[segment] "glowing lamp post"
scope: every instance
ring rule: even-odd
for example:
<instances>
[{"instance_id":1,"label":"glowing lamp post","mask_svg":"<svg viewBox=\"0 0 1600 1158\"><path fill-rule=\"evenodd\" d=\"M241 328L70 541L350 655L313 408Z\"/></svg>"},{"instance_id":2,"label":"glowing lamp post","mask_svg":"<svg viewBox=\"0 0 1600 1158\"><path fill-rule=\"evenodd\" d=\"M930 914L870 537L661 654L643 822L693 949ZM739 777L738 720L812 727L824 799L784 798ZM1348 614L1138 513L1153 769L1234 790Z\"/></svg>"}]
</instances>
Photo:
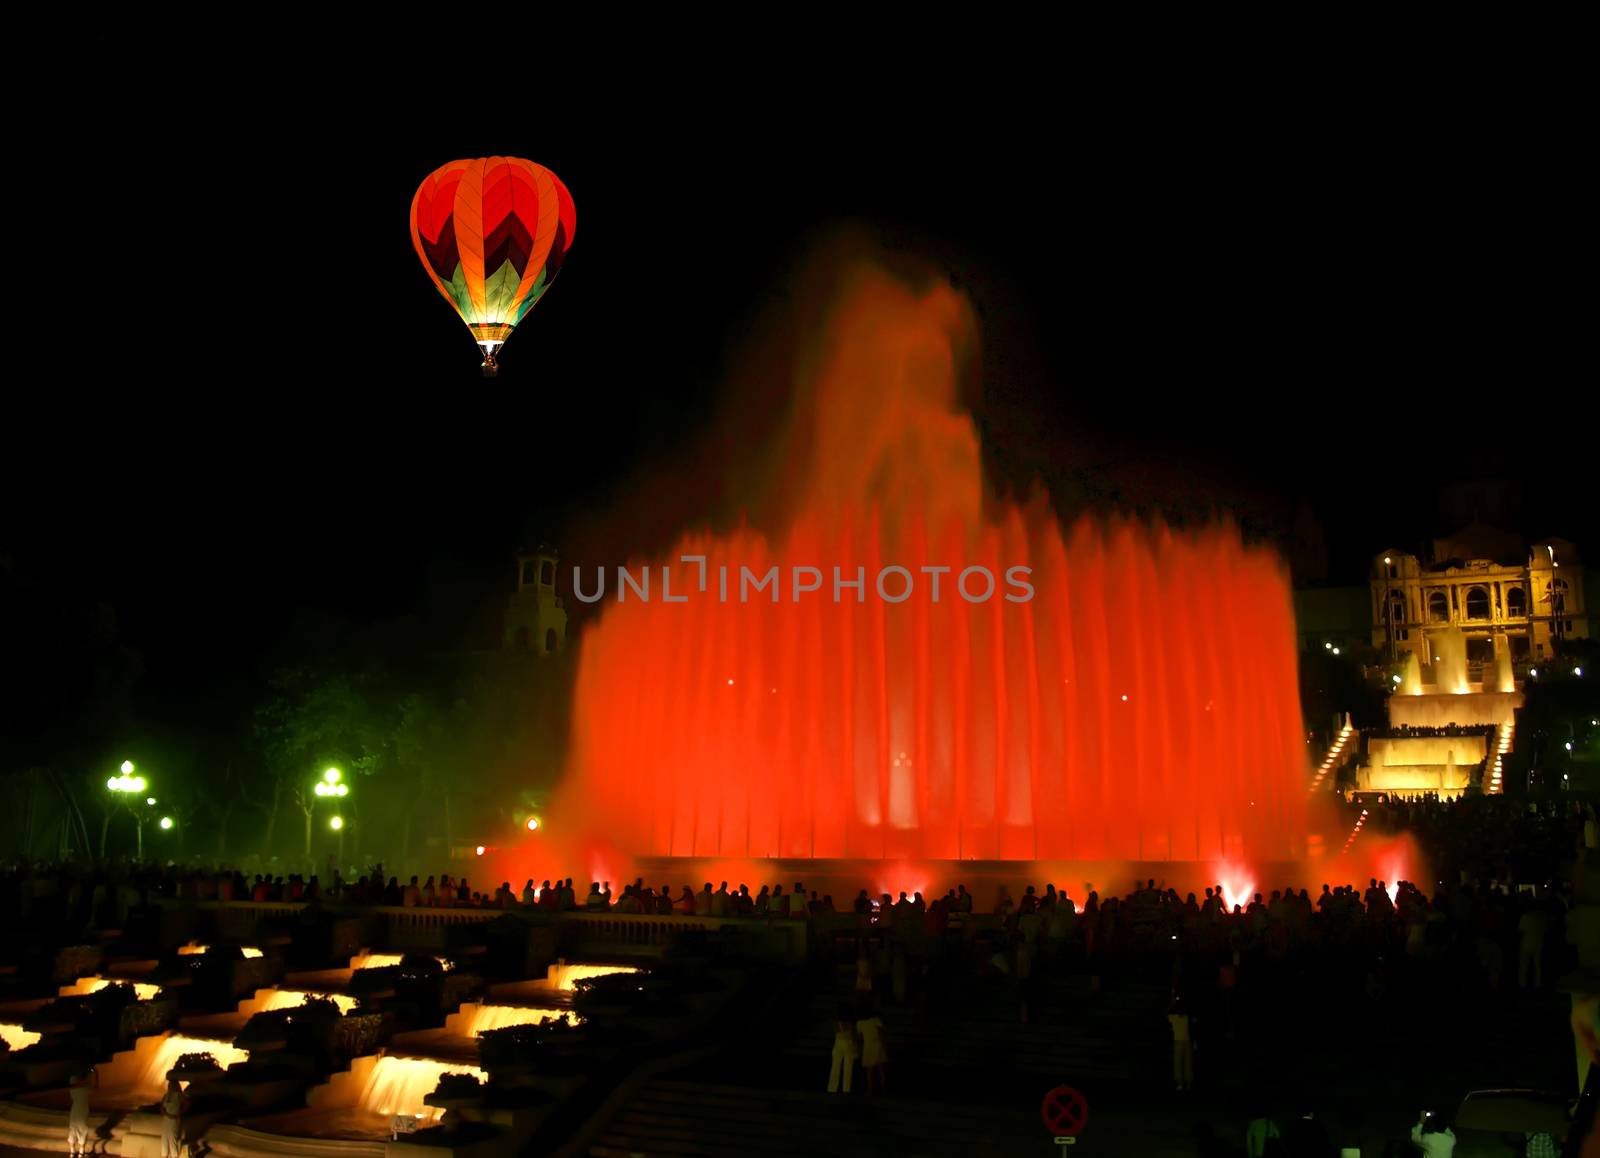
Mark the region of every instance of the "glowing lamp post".
<instances>
[{"instance_id":1,"label":"glowing lamp post","mask_svg":"<svg viewBox=\"0 0 1600 1158\"><path fill-rule=\"evenodd\" d=\"M133 799L145 793L148 786L147 779L135 774L135 765L130 761L124 760L119 769L120 775L108 778L107 787L133 815L136 822L136 857L142 860L142 816L135 807ZM155 803L154 797L146 797L146 804L152 807ZM104 854L104 830L103 826L101 846ZM110 816L109 811L105 820L108 825Z\"/></svg>"},{"instance_id":2,"label":"glowing lamp post","mask_svg":"<svg viewBox=\"0 0 1600 1158\"><path fill-rule=\"evenodd\" d=\"M327 799L341 799L349 794L349 786L342 781L342 772L336 767L328 767L314 786L314 793L317 797ZM338 856L342 863L344 821L341 815L336 814L329 819L329 828L338 834ZM308 815L307 820L307 850L309 854L310 836L310 819Z\"/></svg>"}]
</instances>

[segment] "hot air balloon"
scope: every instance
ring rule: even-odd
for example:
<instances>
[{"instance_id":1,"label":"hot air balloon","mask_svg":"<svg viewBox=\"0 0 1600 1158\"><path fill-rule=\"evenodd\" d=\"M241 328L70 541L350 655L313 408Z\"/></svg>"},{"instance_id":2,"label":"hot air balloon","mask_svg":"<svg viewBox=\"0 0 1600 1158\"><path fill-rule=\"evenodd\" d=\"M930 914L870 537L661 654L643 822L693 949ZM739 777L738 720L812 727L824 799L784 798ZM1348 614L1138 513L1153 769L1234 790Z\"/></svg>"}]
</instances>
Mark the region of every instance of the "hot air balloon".
<instances>
[{"instance_id":1,"label":"hot air balloon","mask_svg":"<svg viewBox=\"0 0 1600 1158\"><path fill-rule=\"evenodd\" d=\"M415 248L432 281L465 322L483 353L482 374L492 378L497 372L496 352L549 286L559 270L575 231L575 206L569 191L550 170L522 158L493 157L449 162L432 173L420 184L411 205L410 226Z\"/></svg>"}]
</instances>

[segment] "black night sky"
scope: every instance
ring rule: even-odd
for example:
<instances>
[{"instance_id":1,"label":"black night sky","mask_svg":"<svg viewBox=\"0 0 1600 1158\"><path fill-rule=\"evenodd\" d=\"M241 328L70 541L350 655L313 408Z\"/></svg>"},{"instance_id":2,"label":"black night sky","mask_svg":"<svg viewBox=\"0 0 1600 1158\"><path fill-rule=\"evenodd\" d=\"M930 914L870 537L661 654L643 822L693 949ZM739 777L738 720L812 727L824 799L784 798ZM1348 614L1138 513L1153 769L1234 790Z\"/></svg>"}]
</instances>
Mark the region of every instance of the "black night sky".
<instances>
[{"instance_id":1,"label":"black night sky","mask_svg":"<svg viewBox=\"0 0 1600 1158\"><path fill-rule=\"evenodd\" d=\"M407 90L284 87L203 102L178 74L119 89L51 160L58 173L95 163L61 188L61 221L80 221L79 244L104 253L93 315L34 341L45 371L10 397L3 554L28 583L107 599L143 662L142 709L185 720L249 689L298 621L415 617L441 646L483 633L511 586L511 550L547 538L581 564L657 547L687 521L738 506L719 486L721 451L757 448L784 386L729 371L806 248L838 226L943 267L975 300L984 326L984 378L974 398L994 479L1015 490L1042 478L1065 509L1116 504L1181 513L1217 504L1269 538L1320 526L1329 560L1307 578L1359 582L1371 550L1419 542L1476 511L1532 536L1560 534L1600 554L1592 485L1593 418L1574 271L1575 154L1506 110L1417 117L1319 102L1293 111L1266 97L1226 110L1113 100L1050 107L990 90L991 102L819 99L759 111L728 98L620 100L615 75L562 87L558 109L418 120ZM465 328L427 282L408 241L407 212L415 185L443 161L495 153L527 156L557 171L575 196L579 228L561 277L505 350L499 380L483 381ZM1466 498L1446 485L1479 478L1495 484Z\"/></svg>"}]
</instances>

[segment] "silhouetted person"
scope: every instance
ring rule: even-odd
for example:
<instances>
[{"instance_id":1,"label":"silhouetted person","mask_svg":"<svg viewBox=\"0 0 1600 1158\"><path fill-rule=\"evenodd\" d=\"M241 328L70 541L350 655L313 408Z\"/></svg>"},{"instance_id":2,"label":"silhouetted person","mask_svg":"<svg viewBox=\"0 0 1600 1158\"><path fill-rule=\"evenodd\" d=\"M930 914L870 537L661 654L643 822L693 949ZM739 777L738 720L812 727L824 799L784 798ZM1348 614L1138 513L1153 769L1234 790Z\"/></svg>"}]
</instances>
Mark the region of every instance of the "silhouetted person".
<instances>
[{"instance_id":1,"label":"silhouetted person","mask_svg":"<svg viewBox=\"0 0 1600 1158\"><path fill-rule=\"evenodd\" d=\"M1424 1113L1413 1127L1411 1137L1413 1144L1417 1146L1424 1158L1451 1158L1454 1152L1456 1140L1452 1130L1443 1121L1439 1115Z\"/></svg>"},{"instance_id":2,"label":"silhouetted person","mask_svg":"<svg viewBox=\"0 0 1600 1158\"><path fill-rule=\"evenodd\" d=\"M855 1018L848 1006L841 1004L836 1013L835 1032L827 1090L831 1093L839 1092L842 1078L842 1091L847 1094L851 1092L853 1073L859 1052Z\"/></svg>"},{"instance_id":3,"label":"silhouetted person","mask_svg":"<svg viewBox=\"0 0 1600 1158\"><path fill-rule=\"evenodd\" d=\"M1328 1132L1321 1122L1316 1119L1312 1111L1308 1110L1284 1130L1283 1143L1283 1152L1287 1158L1332 1158L1334 1152Z\"/></svg>"}]
</instances>

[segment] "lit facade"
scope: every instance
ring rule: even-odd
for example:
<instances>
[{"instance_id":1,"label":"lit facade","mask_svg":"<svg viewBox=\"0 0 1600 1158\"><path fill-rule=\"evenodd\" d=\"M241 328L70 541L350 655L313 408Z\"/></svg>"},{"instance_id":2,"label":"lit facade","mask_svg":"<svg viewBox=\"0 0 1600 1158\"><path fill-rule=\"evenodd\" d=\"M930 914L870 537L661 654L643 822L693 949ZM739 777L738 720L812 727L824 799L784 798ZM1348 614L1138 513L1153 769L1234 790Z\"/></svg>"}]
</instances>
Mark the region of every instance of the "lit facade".
<instances>
[{"instance_id":1,"label":"lit facade","mask_svg":"<svg viewBox=\"0 0 1600 1158\"><path fill-rule=\"evenodd\" d=\"M1573 543L1551 538L1524 549L1519 539L1479 524L1432 543L1429 561L1399 550L1384 551L1373 557L1370 585L1374 644L1402 660L1413 652L1425 669L1437 661L1437 650L1429 645L1429 637L1455 628L1465 636L1468 662L1476 671L1502 653L1508 653L1514 663L1536 662L1549 656L1561 639L1589 638L1592 633L1584 589L1584 567Z\"/></svg>"}]
</instances>

